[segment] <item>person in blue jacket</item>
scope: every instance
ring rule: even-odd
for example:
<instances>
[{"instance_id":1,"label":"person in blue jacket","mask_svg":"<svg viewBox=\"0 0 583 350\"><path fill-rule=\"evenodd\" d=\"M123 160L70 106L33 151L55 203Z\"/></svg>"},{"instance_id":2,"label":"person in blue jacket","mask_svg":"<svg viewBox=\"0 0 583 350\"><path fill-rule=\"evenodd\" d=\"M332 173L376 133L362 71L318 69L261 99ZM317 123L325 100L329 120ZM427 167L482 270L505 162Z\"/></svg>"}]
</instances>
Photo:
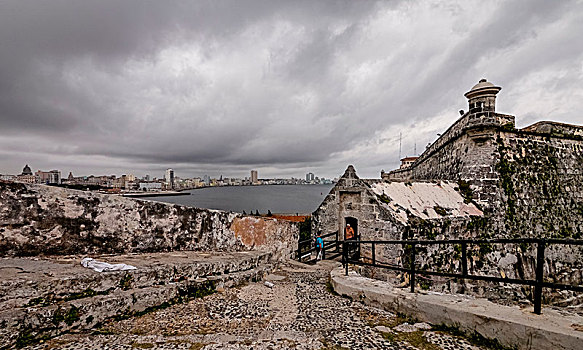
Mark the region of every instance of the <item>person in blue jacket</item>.
<instances>
[{"instance_id":1,"label":"person in blue jacket","mask_svg":"<svg viewBox=\"0 0 583 350\"><path fill-rule=\"evenodd\" d=\"M318 232L316 240L316 248L318 252L317 259L315 260L322 260L324 251L323 252L323 247L324 243L322 238L321 237L321 232Z\"/></svg>"}]
</instances>

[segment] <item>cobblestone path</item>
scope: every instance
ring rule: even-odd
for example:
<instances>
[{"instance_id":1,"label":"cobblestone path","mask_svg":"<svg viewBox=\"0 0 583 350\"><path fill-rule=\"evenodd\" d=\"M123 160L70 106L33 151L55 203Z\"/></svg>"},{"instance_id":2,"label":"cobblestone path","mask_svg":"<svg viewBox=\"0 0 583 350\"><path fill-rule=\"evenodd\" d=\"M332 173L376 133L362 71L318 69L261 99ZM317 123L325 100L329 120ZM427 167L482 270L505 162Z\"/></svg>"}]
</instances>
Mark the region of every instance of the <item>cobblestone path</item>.
<instances>
[{"instance_id":1,"label":"cobblestone path","mask_svg":"<svg viewBox=\"0 0 583 350\"><path fill-rule=\"evenodd\" d=\"M67 334L30 348L38 349L206 349L414 349L442 350L453 349L481 349L462 339L431 330L429 325L408 323L394 314L341 297L328 290L327 283L332 262L324 262L315 267L290 263L267 278L275 284L271 289L263 283L252 283L239 288L225 290L203 298L150 313L140 317L109 323L98 331L88 334Z\"/></svg>"}]
</instances>

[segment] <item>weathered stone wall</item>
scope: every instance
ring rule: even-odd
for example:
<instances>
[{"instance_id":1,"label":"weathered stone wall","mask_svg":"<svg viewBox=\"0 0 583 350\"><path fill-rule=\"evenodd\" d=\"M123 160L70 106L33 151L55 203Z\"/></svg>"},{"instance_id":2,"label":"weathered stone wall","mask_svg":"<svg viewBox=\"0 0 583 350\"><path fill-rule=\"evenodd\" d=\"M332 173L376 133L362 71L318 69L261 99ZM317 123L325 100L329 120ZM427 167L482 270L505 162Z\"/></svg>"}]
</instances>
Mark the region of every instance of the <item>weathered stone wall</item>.
<instances>
[{"instance_id":1,"label":"weathered stone wall","mask_svg":"<svg viewBox=\"0 0 583 350\"><path fill-rule=\"evenodd\" d=\"M397 170L386 175L389 179L410 180L424 180L437 179L461 181L460 185L469 184L468 192L477 203L484 207L490 218L490 237L563 237L580 238L583 232L583 138L575 134L559 136L555 134L544 134L520 130L508 130L504 128L469 129L463 134L451 139L440 148L420 159L408 169Z\"/></svg>"},{"instance_id":2,"label":"weathered stone wall","mask_svg":"<svg viewBox=\"0 0 583 350\"><path fill-rule=\"evenodd\" d=\"M495 166L497 148L496 143L498 129L489 127L485 128L478 127L469 130L464 128L464 132L440 142L440 147L432 147L409 168L392 171L386 177L393 180L431 180L436 179L458 181L469 182L474 190L474 200L484 207L489 207L496 194L498 178Z\"/></svg>"},{"instance_id":3,"label":"weathered stone wall","mask_svg":"<svg viewBox=\"0 0 583 350\"><path fill-rule=\"evenodd\" d=\"M459 181L460 187L465 186L466 194L484 208L485 218L450 231L444 238L507 238L530 237L555 238L583 238L583 138L578 134L583 128L544 122L521 130L504 127L489 127L469 129L418 160L410 169L398 170L387 174L388 178L407 180L447 179ZM469 266L472 273L513 278L534 278L536 255L535 245L497 245L474 246ZM576 247L554 245L547 249L544 269L547 280L569 284L583 284L583 249ZM446 285L453 291L466 290L475 295L484 295L499 299L519 300L532 297L530 288L508 286L493 288L484 283L470 282L461 285L443 279L438 279L442 288ZM418 255L421 265L438 267L446 271L459 270L459 247L444 247L440 249L428 249L427 254ZM573 293L565 292L551 292L545 289L546 302L575 304L580 303ZM425 236L419 231L418 237Z\"/></svg>"},{"instance_id":4,"label":"weathered stone wall","mask_svg":"<svg viewBox=\"0 0 583 350\"><path fill-rule=\"evenodd\" d=\"M312 233L320 232L324 234L339 231L339 239L344 240L346 221L347 217L356 219L358 223L357 234L364 240L391 240L400 239L405 226L398 222L383 208L378 204L376 196L371 190L366 181L358 179L354 172L354 168L350 166L347 172L330 192L319 207L312 215ZM397 263L401 254L400 249L386 248L379 248L379 252L384 249L382 253L386 259L392 263ZM372 253L369 247L363 245L361 254L366 257L370 257Z\"/></svg>"},{"instance_id":5,"label":"weathered stone wall","mask_svg":"<svg viewBox=\"0 0 583 350\"><path fill-rule=\"evenodd\" d=\"M205 251L236 251L256 248L276 250L281 257L289 257L297 247L298 230L295 224L281 220L245 217L235 213L195 208L147 201L39 185L29 185L5 182L0 182L0 256L26 256L42 254L90 254L152 252L180 250Z\"/></svg>"}]
</instances>

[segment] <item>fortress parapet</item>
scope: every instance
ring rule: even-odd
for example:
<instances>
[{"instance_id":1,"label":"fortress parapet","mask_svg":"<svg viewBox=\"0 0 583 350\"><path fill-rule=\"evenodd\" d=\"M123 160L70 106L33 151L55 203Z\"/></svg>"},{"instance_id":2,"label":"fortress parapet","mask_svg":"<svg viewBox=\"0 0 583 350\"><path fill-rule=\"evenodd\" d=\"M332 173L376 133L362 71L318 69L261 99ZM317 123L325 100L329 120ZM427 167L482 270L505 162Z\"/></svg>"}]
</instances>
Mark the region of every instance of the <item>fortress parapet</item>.
<instances>
[{"instance_id":1,"label":"fortress parapet","mask_svg":"<svg viewBox=\"0 0 583 350\"><path fill-rule=\"evenodd\" d=\"M511 115L497 113L495 108L496 94L502 89L483 79L464 95L468 100L468 104L469 110L466 112L443 133L435 142L431 144L412 165L404 169L400 169L381 174L383 179L418 179L441 178L437 175L427 176L415 173L417 166L432 157L447 145L465 135L479 145L488 140L494 140L496 131L501 129L508 130L513 130L515 127L515 117Z\"/></svg>"}]
</instances>

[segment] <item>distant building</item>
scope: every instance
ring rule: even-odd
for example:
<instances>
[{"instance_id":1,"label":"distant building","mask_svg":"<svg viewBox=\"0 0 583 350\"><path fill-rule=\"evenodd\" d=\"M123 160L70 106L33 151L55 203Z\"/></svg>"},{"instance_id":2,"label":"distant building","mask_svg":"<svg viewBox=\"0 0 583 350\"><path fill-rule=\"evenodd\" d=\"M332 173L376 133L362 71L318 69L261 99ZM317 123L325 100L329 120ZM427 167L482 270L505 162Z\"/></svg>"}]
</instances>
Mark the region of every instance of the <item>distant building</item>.
<instances>
[{"instance_id":1,"label":"distant building","mask_svg":"<svg viewBox=\"0 0 583 350\"><path fill-rule=\"evenodd\" d=\"M204 175L203 180L204 184L207 186L211 185L210 184L210 176L208 175Z\"/></svg>"},{"instance_id":2,"label":"distant building","mask_svg":"<svg viewBox=\"0 0 583 350\"><path fill-rule=\"evenodd\" d=\"M17 178L17 176L13 175L6 174L2 174L1 176L0 174L0 180L5 181L15 181Z\"/></svg>"},{"instance_id":3,"label":"distant building","mask_svg":"<svg viewBox=\"0 0 583 350\"><path fill-rule=\"evenodd\" d=\"M314 181L314 174L310 172L306 174L306 181L309 182Z\"/></svg>"},{"instance_id":4,"label":"distant building","mask_svg":"<svg viewBox=\"0 0 583 350\"><path fill-rule=\"evenodd\" d=\"M33 174L31 168L26 164L21 174L17 176L15 180L19 182L30 183L36 183L37 181L36 177Z\"/></svg>"},{"instance_id":5,"label":"distant building","mask_svg":"<svg viewBox=\"0 0 583 350\"><path fill-rule=\"evenodd\" d=\"M120 189L122 189L126 187L126 175L124 174L119 178L115 179L112 184L113 188Z\"/></svg>"},{"instance_id":6,"label":"distant building","mask_svg":"<svg viewBox=\"0 0 583 350\"><path fill-rule=\"evenodd\" d=\"M162 184L159 182L143 182L139 183L139 190L144 191L160 191L162 188Z\"/></svg>"},{"instance_id":7,"label":"distant building","mask_svg":"<svg viewBox=\"0 0 583 350\"><path fill-rule=\"evenodd\" d=\"M61 172L57 170L45 171L38 170L35 174L36 180L37 183L46 184L60 184L61 182Z\"/></svg>"},{"instance_id":8,"label":"distant building","mask_svg":"<svg viewBox=\"0 0 583 350\"><path fill-rule=\"evenodd\" d=\"M407 157L403 158L399 161L401 161L400 169L408 168L410 166L420 157L415 156L413 157Z\"/></svg>"},{"instance_id":9,"label":"distant building","mask_svg":"<svg viewBox=\"0 0 583 350\"><path fill-rule=\"evenodd\" d=\"M21 175L33 175L31 168L30 168L27 163L24 168Z\"/></svg>"},{"instance_id":10,"label":"distant building","mask_svg":"<svg viewBox=\"0 0 583 350\"><path fill-rule=\"evenodd\" d=\"M255 170L251 170L251 183L254 184L258 183L258 172Z\"/></svg>"},{"instance_id":11,"label":"distant building","mask_svg":"<svg viewBox=\"0 0 583 350\"><path fill-rule=\"evenodd\" d=\"M174 187L174 173L173 169L170 168L166 170L165 177L165 181L167 184L167 188L173 189Z\"/></svg>"}]
</instances>

